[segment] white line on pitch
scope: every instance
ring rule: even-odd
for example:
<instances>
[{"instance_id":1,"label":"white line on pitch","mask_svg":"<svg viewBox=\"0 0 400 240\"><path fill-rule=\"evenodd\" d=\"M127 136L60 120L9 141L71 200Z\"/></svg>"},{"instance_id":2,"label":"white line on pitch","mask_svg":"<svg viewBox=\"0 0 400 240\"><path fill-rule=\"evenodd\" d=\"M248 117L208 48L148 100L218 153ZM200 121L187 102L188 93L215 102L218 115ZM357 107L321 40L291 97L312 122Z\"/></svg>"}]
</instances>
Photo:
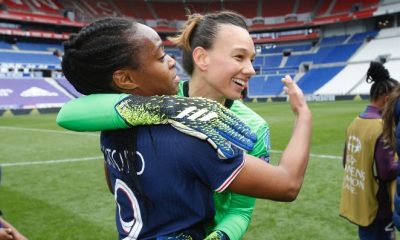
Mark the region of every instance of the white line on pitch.
<instances>
[{"instance_id":1,"label":"white line on pitch","mask_svg":"<svg viewBox=\"0 0 400 240\"><path fill-rule=\"evenodd\" d=\"M99 136L99 133L91 132L76 132L72 131L54 130L48 129L30 128L16 127L12 127L0 126L0 130L11 130L24 131L43 132L51 133L64 134L80 135L95 136Z\"/></svg>"},{"instance_id":2,"label":"white line on pitch","mask_svg":"<svg viewBox=\"0 0 400 240\"><path fill-rule=\"evenodd\" d=\"M95 157L76 158L64 159L57 160L37 161L24 162L12 163L0 163L1 166L4 167L26 166L35 165L55 164L64 163L87 161L103 159L103 157L102 156L99 156ZM311 154L309 155L312 157L326 158L333 159L343 159L339 156L329 155ZM283 151L271 150L271 152L281 154L282 152Z\"/></svg>"},{"instance_id":3,"label":"white line on pitch","mask_svg":"<svg viewBox=\"0 0 400 240\"><path fill-rule=\"evenodd\" d=\"M340 156L330 155L316 154L312 154L311 152L310 157L328 158L329 159L342 159L342 157ZM279 154L283 153L283 151L271 150L272 153L279 153Z\"/></svg>"},{"instance_id":4,"label":"white line on pitch","mask_svg":"<svg viewBox=\"0 0 400 240\"><path fill-rule=\"evenodd\" d=\"M95 156L97 157L93 157L75 158L63 159L57 160L37 161L24 162L6 163L0 163L0 166L5 167L27 166L34 165L56 164L63 163L68 163L75 162L86 161L99 160L104 158L101 156Z\"/></svg>"},{"instance_id":5,"label":"white line on pitch","mask_svg":"<svg viewBox=\"0 0 400 240\"><path fill-rule=\"evenodd\" d=\"M1 129L6 130L17 130L30 131L45 132L54 133L69 134L84 135L95 136L99 136L99 134L94 132L79 132L67 131L57 130L43 129L31 128L11 127L0 126L0 131ZM315 154L310 154L311 157L315 157L333 159L342 159L342 157L340 156L331 155ZM271 152L276 153L281 153L284 151L275 150L271 150Z\"/></svg>"}]
</instances>

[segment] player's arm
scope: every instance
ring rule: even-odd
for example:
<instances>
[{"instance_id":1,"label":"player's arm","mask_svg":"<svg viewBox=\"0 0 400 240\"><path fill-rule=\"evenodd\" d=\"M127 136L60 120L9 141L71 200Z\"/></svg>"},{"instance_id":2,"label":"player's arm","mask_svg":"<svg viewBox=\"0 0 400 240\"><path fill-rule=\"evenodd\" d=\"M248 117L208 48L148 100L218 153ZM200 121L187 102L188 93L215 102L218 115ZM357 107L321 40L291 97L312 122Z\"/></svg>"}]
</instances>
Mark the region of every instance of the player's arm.
<instances>
[{"instance_id":1,"label":"player's arm","mask_svg":"<svg viewBox=\"0 0 400 240\"><path fill-rule=\"evenodd\" d=\"M224 214L220 219L216 219L216 225L213 230L216 231L221 231L227 235L230 240L242 239L248 228L250 224L255 202L255 198L243 195L232 193L229 207ZM268 161L269 159L270 146L269 142L269 128L268 124L264 124L257 130L257 141L253 149L249 154L264 159ZM211 233L210 236L211 236L215 233Z\"/></svg>"},{"instance_id":2,"label":"player's arm","mask_svg":"<svg viewBox=\"0 0 400 240\"><path fill-rule=\"evenodd\" d=\"M221 231L228 236L230 240L237 240L242 239L248 228L250 224L255 202L255 198L247 196L234 193L231 193L231 199L229 207L226 211L221 218L216 219L216 224L213 230L216 231ZM268 125L264 124L257 132L258 138L253 150L249 153L262 159L269 159L266 157L269 152L267 148L268 144L266 144L266 138L269 138L269 133L267 133L267 129L269 131ZM211 236L215 233L212 233L208 236ZM218 208L215 210L218 211Z\"/></svg>"},{"instance_id":3,"label":"player's arm","mask_svg":"<svg viewBox=\"0 0 400 240\"><path fill-rule=\"evenodd\" d=\"M260 198L265 198L280 201L291 201L295 200L299 192L304 179L305 171L308 163L311 140L312 120L311 113L307 105L303 94L299 87L293 82L288 75L282 80L285 85L285 90L288 94L292 110L295 114L295 123L291 138L282 155L280 162L278 166L274 166L253 156L245 155L246 162L243 168L229 186L228 190Z\"/></svg>"},{"instance_id":4,"label":"player's arm","mask_svg":"<svg viewBox=\"0 0 400 240\"><path fill-rule=\"evenodd\" d=\"M0 217L0 221L2 228L7 229L6 232L7 234L12 236L12 238L10 239L20 240L24 240L28 239L17 230L17 229L4 219Z\"/></svg>"},{"instance_id":5,"label":"player's arm","mask_svg":"<svg viewBox=\"0 0 400 240\"><path fill-rule=\"evenodd\" d=\"M128 128L132 126L159 124L170 124L178 130L192 136L208 141L218 152L223 159L234 155L233 150L227 140L242 149L251 150L256 139L256 135L252 133L250 129L231 112L219 103L208 99L200 98L189 98L174 96L152 96L148 97L122 94L94 94L89 96L85 96L71 101L65 104L61 109L57 117L57 123L61 126L68 129L76 131L95 131Z\"/></svg>"},{"instance_id":6,"label":"player's arm","mask_svg":"<svg viewBox=\"0 0 400 240\"><path fill-rule=\"evenodd\" d=\"M237 240L242 239L250 223L252 214L254 207L255 202L255 198L243 195L232 193L231 198L230 205L226 213L217 223L213 230L216 231L221 231L227 235L230 240Z\"/></svg>"},{"instance_id":7,"label":"player's arm","mask_svg":"<svg viewBox=\"0 0 400 240\"><path fill-rule=\"evenodd\" d=\"M129 128L128 124L118 113L115 109L115 105L129 95L125 94L92 94L94 95L84 96L70 101L63 105L58 114L56 120L59 125L64 128L75 131L98 131Z\"/></svg>"}]
</instances>

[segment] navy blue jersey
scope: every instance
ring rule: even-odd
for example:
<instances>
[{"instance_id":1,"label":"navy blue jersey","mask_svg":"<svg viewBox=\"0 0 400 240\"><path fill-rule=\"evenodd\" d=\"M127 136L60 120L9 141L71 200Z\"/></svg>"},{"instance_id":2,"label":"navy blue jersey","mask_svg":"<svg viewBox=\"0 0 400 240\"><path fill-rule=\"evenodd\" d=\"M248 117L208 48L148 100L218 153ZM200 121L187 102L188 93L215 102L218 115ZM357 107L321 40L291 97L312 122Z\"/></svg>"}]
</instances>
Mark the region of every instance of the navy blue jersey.
<instances>
[{"instance_id":1,"label":"navy blue jersey","mask_svg":"<svg viewBox=\"0 0 400 240\"><path fill-rule=\"evenodd\" d=\"M242 152L231 159L222 160L218 158L217 153L207 142L184 134L167 125L156 125L158 126L138 127L136 137L137 144L136 149L135 170L142 195L137 193L133 185L127 169L127 164L123 160L130 153L116 146L118 135L113 131L106 131L101 133L101 145L108 168L117 205L116 214L116 221L120 239L151 239L177 232L188 230L195 239L203 239L205 234L203 228L203 224L213 220L214 214L213 191L221 192L225 189L243 167L244 162ZM132 131L128 129L119 131Z\"/></svg>"}]
</instances>

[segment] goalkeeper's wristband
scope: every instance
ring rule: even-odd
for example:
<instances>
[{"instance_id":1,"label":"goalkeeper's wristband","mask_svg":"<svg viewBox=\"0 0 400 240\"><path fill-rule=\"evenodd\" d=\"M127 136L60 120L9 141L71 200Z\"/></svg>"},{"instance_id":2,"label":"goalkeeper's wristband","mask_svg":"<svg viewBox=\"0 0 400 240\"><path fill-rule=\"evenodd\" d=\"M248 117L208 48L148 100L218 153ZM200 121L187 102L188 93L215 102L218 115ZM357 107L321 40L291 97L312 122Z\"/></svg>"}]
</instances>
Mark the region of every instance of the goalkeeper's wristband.
<instances>
[{"instance_id":1,"label":"goalkeeper's wristband","mask_svg":"<svg viewBox=\"0 0 400 240\"><path fill-rule=\"evenodd\" d=\"M224 232L219 230L216 230L214 231L207 236L205 240L230 240L229 236L225 233Z\"/></svg>"},{"instance_id":2,"label":"goalkeeper's wristband","mask_svg":"<svg viewBox=\"0 0 400 240\"><path fill-rule=\"evenodd\" d=\"M167 122L168 118L161 110L165 103L164 102L166 96L147 97L139 96L127 96L117 103L115 106L116 111L122 119L124 119L127 124L131 126L145 125L160 124L164 124Z\"/></svg>"}]
</instances>

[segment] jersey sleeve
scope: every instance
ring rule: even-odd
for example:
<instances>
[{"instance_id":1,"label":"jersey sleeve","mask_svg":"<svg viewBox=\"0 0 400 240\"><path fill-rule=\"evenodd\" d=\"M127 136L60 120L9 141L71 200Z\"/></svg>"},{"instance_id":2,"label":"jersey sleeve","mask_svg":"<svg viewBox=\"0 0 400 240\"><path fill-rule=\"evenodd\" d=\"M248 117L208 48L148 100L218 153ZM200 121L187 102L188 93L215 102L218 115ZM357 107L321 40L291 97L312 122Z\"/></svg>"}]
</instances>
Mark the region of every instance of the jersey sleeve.
<instances>
[{"instance_id":1,"label":"jersey sleeve","mask_svg":"<svg viewBox=\"0 0 400 240\"><path fill-rule=\"evenodd\" d=\"M126 94L94 94L92 95L84 96L70 101L64 105L62 107L57 116L56 122L62 127L74 131L97 131L129 128L128 124L124 121L115 109L115 105L128 95Z\"/></svg>"},{"instance_id":2,"label":"jersey sleeve","mask_svg":"<svg viewBox=\"0 0 400 240\"><path fill-rule=\"evenodd\" d=\"M237 152L232 158L224 159L220 159L217 153L210 145L207 141L184 135L183 134L185 143L185 152L191 152L190 156L184 155L179 157L178 159L182 159L185 163L188 173L195 176L199 179L209 188L217 192L223 192L235 178L243 168L245 162L243 152L238 150L234 152Z\"/></svg>"},{"instance_id":3,"label":"jersey sleeve","mask_svg":"<svg viewBox=\"0 0 400 240\"><path fill-rule=\"evenodd\" d=\"M217 224L213 230L218 230L222 231L228 235L230 240L237 240L242 239L250 223L254 207L255 202L255 198L247 196L234 193L227 193L231 195L229 208L225 209L219 209L217 200L215 200L216 207L217 211L216 220ZM218 216L219 212L222 212L220 216ZM218 197L216 195L215 199Z\"/></svg>"}]
</instances>

